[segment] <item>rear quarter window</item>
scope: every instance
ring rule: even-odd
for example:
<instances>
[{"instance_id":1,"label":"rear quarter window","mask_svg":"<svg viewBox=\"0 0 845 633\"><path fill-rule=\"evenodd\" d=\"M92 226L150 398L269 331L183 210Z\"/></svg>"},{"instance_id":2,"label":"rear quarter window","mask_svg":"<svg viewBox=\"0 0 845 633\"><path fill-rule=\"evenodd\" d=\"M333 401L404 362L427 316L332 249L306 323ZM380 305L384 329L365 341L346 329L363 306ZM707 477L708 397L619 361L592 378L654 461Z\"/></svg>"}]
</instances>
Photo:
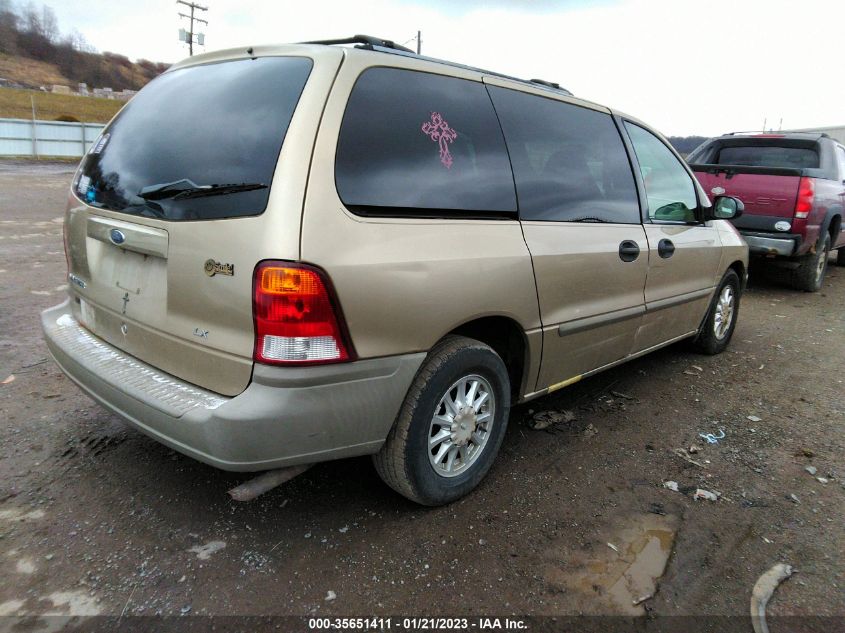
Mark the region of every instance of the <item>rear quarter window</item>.
<instances>
[{"instance_id":1,"label":"rear quarter window","mask_svg":"<svg viewBox=\"0 0 845 633\"><path fill-rule=\"evenodd\" d=\"M360 214L423 217L514 217L517 210L512 174L502 133L485 87L477 82L416 71L380 67L364 70L353 88L344 115L338 141L335 168L336 185L341 200L352 212Z\"/></svg>"}]
</instances>

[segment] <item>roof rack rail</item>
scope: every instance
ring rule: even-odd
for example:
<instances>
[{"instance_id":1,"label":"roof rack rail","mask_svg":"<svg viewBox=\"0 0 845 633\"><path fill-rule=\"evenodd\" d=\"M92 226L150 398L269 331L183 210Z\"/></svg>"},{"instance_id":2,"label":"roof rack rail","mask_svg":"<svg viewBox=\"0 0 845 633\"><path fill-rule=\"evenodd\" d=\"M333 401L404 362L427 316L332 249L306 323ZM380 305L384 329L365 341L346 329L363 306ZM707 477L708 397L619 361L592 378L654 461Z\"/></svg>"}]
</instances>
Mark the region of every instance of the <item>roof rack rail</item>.
<instances>
[{"instance_id":1,"label":"roof rack rail","mask_svg":"<svg viewBox=\"0 0 845 633\"><path fill-rule=\"evenodd\" d=\"M552 88L560 90L561 86L557 83L535 78L536 79L527 80L532 83Z\"/></svg>"},{"instance_id":2,"label":"roof rack rail","mask_svg":"<svg viewBox=\"0 0 845 633\"><path fill-rule=\"evenodd\" d=\"M344 44L360 44L355 48L362 48L375 51L401 55L423 60L474 71L515 81L532 84L559 91L568 96L574 96L572 92L556 83L538 79L527 80L450 61L419 55L415 51L398 44L393 41L366 35L359 34L346 38L301 42L301 44L335 45Z\"/></svg>"},{"instance_id":3,"label":"roof rack rail","mask_svg":"<svg viewBox=\"0 0 845 633\"><path fill-rule=\"evenodd\" d=\"M412 53L416 52L401 45L397 44L391 40L361 34L357 34L347 38L303 42L303 44L337 45L342 44L361 44L374 47L375 46Z\"/></svg>"},{"instance_id":4,"label":"roof rack rail","mask_svg":"<svg viewBox=\"0 0 845 633\"><path fill-rule=\"evenodd\" d=\"M814 130L765 130L758 130L756 131L735 131L723 134L722 136L730 136L751 134L752 135L776 135L799 134L815 135L818 134L820 138L831 138L827 133Z\"/></svg>"}]
</instances>

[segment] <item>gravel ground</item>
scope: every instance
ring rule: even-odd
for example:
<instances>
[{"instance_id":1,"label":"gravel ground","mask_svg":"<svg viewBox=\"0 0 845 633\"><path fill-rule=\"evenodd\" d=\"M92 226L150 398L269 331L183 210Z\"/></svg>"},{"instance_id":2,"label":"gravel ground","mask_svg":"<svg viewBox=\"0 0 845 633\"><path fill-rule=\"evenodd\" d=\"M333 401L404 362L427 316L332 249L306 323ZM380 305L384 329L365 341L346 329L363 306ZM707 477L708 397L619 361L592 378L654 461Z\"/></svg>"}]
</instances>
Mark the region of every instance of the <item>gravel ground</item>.
<instances>
[{"instance_id":1,"label":"gravel ground","mask_svg":"<svg viewBox=\"0 0 845 633\"><path fill-rule=\"evenodd\" d=\"M451 506L427 510L407 502L380 483L367 458L318 465L289 483L248 504L236 504L224 493L245 476L218 471L171 451L123 424L82 394L51 362L41 336L38 313L64 299L65 279L61 218L73 165L0 162L0 478L0 615L81 614L147 615L220 614L373 615L382 614L585 614L746 615L756 579L778 561L792 564L798 572L778 588L768 610L771 615L834 615L845 631L845 371L845 271L832 265L822 293L804 294L753 273L731 348L721 356L704 358L677 344L512 411L504 447L488 478L474 494ZM693 498L698 488L721 493L717 502ZM543 413L550 426L537 431L535 417ZM725 436L711 445L699 433Z\"/></svg>"}]
</instances>

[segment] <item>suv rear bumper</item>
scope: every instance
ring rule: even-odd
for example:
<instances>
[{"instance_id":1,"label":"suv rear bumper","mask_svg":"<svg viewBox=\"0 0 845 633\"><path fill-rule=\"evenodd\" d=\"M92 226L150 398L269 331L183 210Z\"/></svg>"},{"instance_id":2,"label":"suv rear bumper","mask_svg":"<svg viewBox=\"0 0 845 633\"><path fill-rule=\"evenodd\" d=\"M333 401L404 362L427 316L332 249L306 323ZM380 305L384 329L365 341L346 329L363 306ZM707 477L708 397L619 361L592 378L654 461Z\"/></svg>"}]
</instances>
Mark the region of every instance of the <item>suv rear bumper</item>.
<instances>
[{"instance_id":1,"label":"suv rear bumper","mask_svg":"<svg viewBox=\"0 0 845 633\"><path fill-rule=\"evenodd\" d=\"M756 255L775 255L789 257L793 256L797 251L801 243L801 236L796 234L774 233L740 230L740 233L748 244L750 253Z\"/></svg>"},{"instance_id":2,"label":"suv rear bumper","mask_svg":"<svg viewBox=\"0 0 845 633\"><path fill-rule=\"evenodd\" d=\"M76 321L67 302L42 312L42 324L48 348L62 371L93 399L151 437L180 452L221 469L233 471L257 471L377 452L386 438L409 387L426 354L420 353L330 365L293 368L254 365L252 381L244 392L234 397L225 397L161 372L97 338Z\"/></svg>"}]
</instances>

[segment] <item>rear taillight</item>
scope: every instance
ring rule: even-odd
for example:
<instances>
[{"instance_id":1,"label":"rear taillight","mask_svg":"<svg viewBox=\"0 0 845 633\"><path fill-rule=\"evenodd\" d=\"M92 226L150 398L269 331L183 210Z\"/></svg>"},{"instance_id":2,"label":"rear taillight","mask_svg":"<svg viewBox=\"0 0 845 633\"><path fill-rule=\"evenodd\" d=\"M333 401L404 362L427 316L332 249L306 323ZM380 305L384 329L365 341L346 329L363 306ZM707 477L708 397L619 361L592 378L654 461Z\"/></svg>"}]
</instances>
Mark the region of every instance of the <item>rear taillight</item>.
<instances>
[{"instance_id":1,"label":"rear taillight","mask_svg":"<svg viewBox=\"0 0 845 633\"><path fill-rule=\"evenodd\" d=\"M806 219L813 208L814 198L814 180L806 177L801 177L797 197L794 216L800 219Z\"/></svg>"},{"instance_id":2,"label":"rear taillight","mask_svg":"<svg viewBox=\"0 0 845 633\"><path fill-rule=\"evenodd\" d=\"M256 333L254 355L255 362L274 364L310 364L348 361L354 356L346 335L338 304L325 274L312 266L278 261L265 261L256 266L254 280L253 313Z\"/></svg>"}]
</instances>

